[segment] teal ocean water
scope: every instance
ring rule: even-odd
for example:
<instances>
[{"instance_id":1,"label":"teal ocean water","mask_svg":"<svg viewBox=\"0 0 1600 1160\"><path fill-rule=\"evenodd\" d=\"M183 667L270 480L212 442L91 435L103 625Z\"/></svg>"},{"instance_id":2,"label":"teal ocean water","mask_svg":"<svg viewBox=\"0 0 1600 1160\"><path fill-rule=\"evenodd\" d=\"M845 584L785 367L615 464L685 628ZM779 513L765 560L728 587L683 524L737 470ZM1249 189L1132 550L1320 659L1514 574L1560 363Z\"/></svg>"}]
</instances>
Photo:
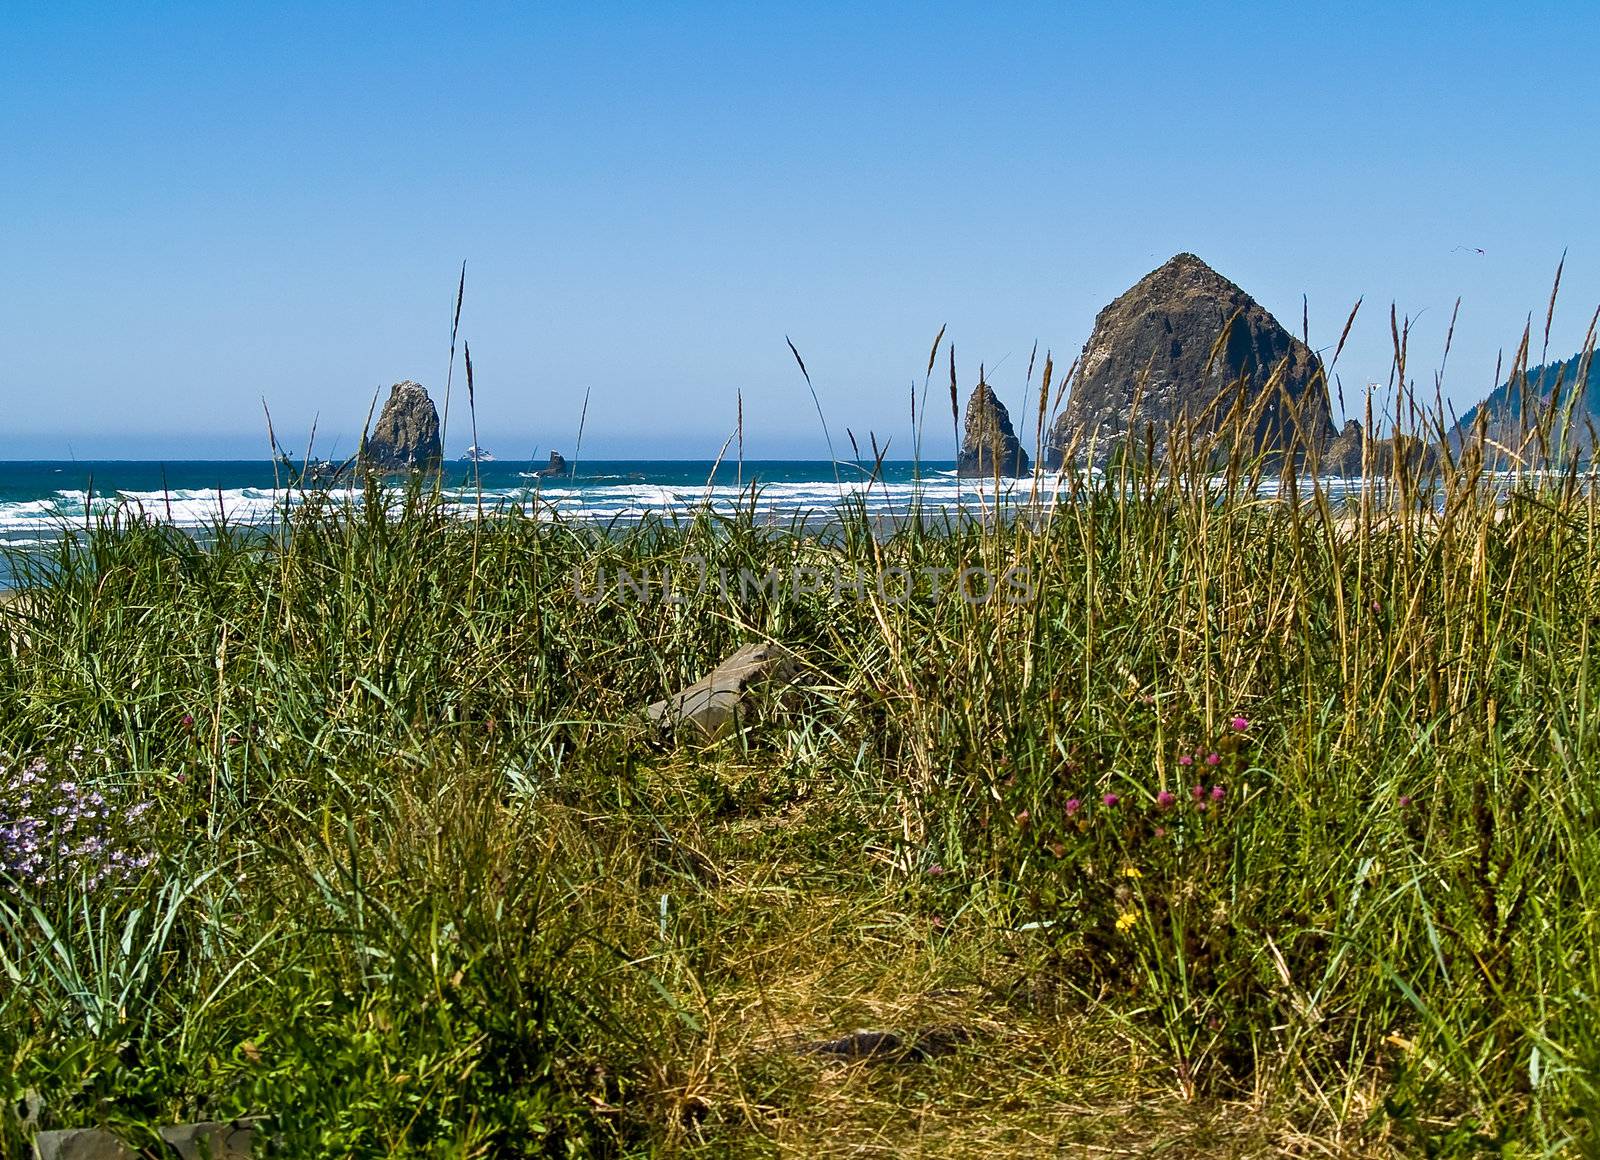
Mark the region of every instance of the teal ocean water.
<instances>
[{"instance_id":1,"label":"teal ocean water","mask_svg":"<svg viewBox=\"0 0 1600 1160\"><path fill-rule=\"evenodd\" d=\"M478 465L457 461L445 466L445 497L464 511L477 510L480 479L484 506L520 504L570 518L605 522L685 513L706 504L725 510L751 503L750 488L755 484L755 512L773 519L827 514L845 499L876 511L902 508L918 496L933 506L980 504L994 493L994 481L957 481L951 462L885 463L877 480L870 480L868 465L819 461L751 461L743 463L700 461L601 461L577 463L571 478L540 479L530 463L491 462ZM0 462L0 541L19 547L46 543L119 505L181 527L202 529L222 517L238 523L268 522L299 497L271 461L95 462Z\"/></svg>"},{"instance_id":2,"label":"teal ocean water","mask_svg":"<svg viewBox=\"0 0 1600 1160\"><path fill-rule=\"evenodd\" d=\"M885 462L874 479L867 464L821 461L756 461L715 463L707 461L596 461L575 463L572 477L538 478L535 463L494 461L477 465L459 461L447 463L443 478L445 501L465 518L482 508L488 511L518 505L543 517L621 525L654 515L673 520L707 506L720 512L752 511L761 522L782 527L823 523L845 503L887 523L917 507L937 519L943 514L974 517L1032 501L1049 505L1065 492L1067 482L1050 472L1019 480L957 479L953 462ZM99 516L121 508L200 533L223 518L231 524L267 525L304 497L272 461L0 461L0 546L12 553L38 551L82 529ZM1359 489L1353 481L1329 479L1323 485L1337 497ZM334 486L330 494L359 504L360 492ZM11 584L11 570L0 552L0 588Z\"/></svg>"},{"instance_id":3,"label":"teal ocean water","mask_svg":"<svg viewBox=\"0 0 1600 1160\"><path fill-rule=\"evenodd\" d=\"M845 501L883 515L904 510L915 500L926 509L983 510L997 500L996 480L956 479L953 461L885 462L874 479L869 464L821 461L630 461L579 461L570 477L542 480L528 461L473 464L456 460L446 465L443 480L445 497L465 514L477 510L480 493L486 509L516 503L570 518L603 522L685 514L706 504L723 511L753 504L756 514L775 522L798 516L825 516ZM92 516L121 506L185 528L204 528L223 518L236 523L269 522L299 498L283 469L268 461L0 461L0 542L22 547L48 542L85 524ZM1034 478L1000 481L998 498L1003 506L1034 498L1048 502L1067 484L1051 472ZM1323 484L1337 494L1350 491L1350 480L1326 479ZM359 494L337 486L330 491L359 501Z\"/></svg>"}]
</instances>

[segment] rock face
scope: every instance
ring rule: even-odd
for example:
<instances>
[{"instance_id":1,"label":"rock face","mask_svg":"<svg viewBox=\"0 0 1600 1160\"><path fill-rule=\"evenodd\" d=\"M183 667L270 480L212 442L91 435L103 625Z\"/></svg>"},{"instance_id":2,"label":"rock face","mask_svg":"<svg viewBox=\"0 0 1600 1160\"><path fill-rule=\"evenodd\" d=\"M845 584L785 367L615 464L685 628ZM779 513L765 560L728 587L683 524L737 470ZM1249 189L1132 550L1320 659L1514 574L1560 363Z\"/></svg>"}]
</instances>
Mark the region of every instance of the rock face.
<instances>
[{"instance_id":1,"label":"rock face","mask_svg":"<svg viewBox=\"0 0 1600 1160\"><path fill-rule=\"evenodd\" d=\"M1315 466L1318 473L1360 477L1364 471L1374 476L1387 476L1394 472L1397 453L1403 470L1409 475L1436 470L1440 462L1436 448L1413 436L1399 433L1389 439L1369 439L1358 420L1349 420L1338 436L1320 448L1315 460Z\"/></svg>"},{"instance_id":2,"label":"rock face","mask_svg":"<svg viewBox=\"0 0 1600 1160\"><path fill-rule=\"evenodd\" d=\"M1182 253L1148 275L1100 312L1081 359L1079 378L1047 441L1046 465L1055 470L1067 456L1080 463L1102 464L1123 446L1143 458L1151 429L1156 460L1166 457L1174 424L1184 425L1194 440L1206 440L1226 426L1223 438L1243 445L1242 450L1277 456L1334 440L1326 381L1319 359L1245 292L1190 253ZM1237 428L1223 420L1242 398Z\"/></svg>"},{"instance_id":3,"label":"rock face","mask_svg":"<svg viewBox=\"0 0 1600 1160\"><path fill-rule=\"evenodd\" d=\"M957 475L964 477L1022 476L1030 472L1030 461L1015 434L1006 408L986 382L980 381L967 403L964 435L957 462Z\"/></svg>"},{"instance_id":4,"label":"rock face","mask_svg":"<svg viewBox=\"0 0 1600 1160\"><path fill-rule=\"evenodd\" d=\"M1365 454L1366 435L1361 423L1353 419L1347 421L1342 431L1333 439L1327 442L1321 449L1318 465L1321 471L1346 475L1359 474L1362 470Z\"/></svg>"},{"instance_id":5,"label":"rock face","mask_svg":"<svg viewBox=\"0 0 1600 1160\"><path fill-rule=\"evenodd\" d=\"M362 465L378 472L437 471L442 463L442 445L437 411L425 388L414 381L407 380L393 385L391 393L364 444L361 457Z\"/></svg>"},{"instance_id":6,"label":"rock face","mask_svg":"<svg viewBox=\"0 0 1600 1160\"><path fill-rule=\"evenodd\" d=\"M954 1053L961 1046L972 1042L974 1037L966 1028L959 1026L927 1028L905 1035L892 1031L860 1030L837 1039L800 1044L798 1050L802 1053L842 1060L881 1063L906 1063L921 1062Z\"/></svg>"},{"instance_id":7,"label":"rock face","mask_svg":"<svg viewBox=\"0 0 1600 1160\"><path fill-rule=\"evenodd\" d=\"M547 465L533 473L540 478L558 478L565 477L571 474L571 467L559 452L552 451Z\"/></svg>"},{"instance_id":8,"label":"rock face","mask_svg":"<svg viewBox=\"0 0 1600 1160\"><path fill-rule=\"evenodd\" d=\"M672 697L649 705L647 713L653 723L697 735L703 739L712 739L740 723L751 708L759 689L780 687L791 681L798 670L791 654L779 645L751 644L742 647L718 664L710 674Z\"/></svg>"},{"instance_id":9,"label":"rock face","mask_svg":"<svg viewBox=\"0 0 1600 1160\"><path fill-rule=\"evenodd\" d=\"M187 1160L244 1160L262 1153L266 1141L260 1116L228 1122L206 1122L159 1128L158 1132L167 1154ZM105 1130L90 1128L39 1132L34 1142L35 1155L41 1160L133 1160L152 1153L137 1149Z\"/></svg>"}]
</instances>

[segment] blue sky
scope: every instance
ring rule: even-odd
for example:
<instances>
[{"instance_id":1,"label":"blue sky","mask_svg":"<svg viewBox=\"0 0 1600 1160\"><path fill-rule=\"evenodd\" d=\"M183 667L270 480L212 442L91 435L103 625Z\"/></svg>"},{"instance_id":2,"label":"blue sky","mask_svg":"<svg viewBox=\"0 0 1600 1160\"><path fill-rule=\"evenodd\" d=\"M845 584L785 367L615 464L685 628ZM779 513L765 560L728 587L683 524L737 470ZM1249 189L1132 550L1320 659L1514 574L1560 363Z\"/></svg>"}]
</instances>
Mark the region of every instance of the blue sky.
<instances>
[{"instance_id":1,"label":"blue sky","mask_svg":"<svg viewBox=\"0 0 1600 1160\"><path fill-rule=\"evenodd\" d=\"M875 431L909 454L907 397L940 324L949 324L965 392L982 362L1015 410L1033 341L1065 363L1082 347L1098 309L1175 251L1194 250L1298 330L1305 294L1313 346L1332 346L1356 298L1366 302L1337 370L1350 397L1390 373L1389 303L1415 318L1411 367L1430 388L1454 299L1463 299L1445 392L1463 410L1491 387L1497 352L1513 348L1530 313L1539 327L1561 252L1568 260L1550 353L1573 353L1600 298L1594 58L1600 5L1437 5L897 4L427 5L9 4L0 15L0 457L257 457L265 450L262 397L290 442L319 418L322 451L350 449L375 389L411 376L442 398L457 265L469 262L462 330L474 353L482 443L506 457L571 446L588 390L584 456L710 457L731 429L741 389L750 457L825 455L813 406L783 340L790 335L804 354L833 430ZM928 455L952 454L948 418L929 427ZM457 401L451 451L468 442Z\"/></svg>"}]
</instances>

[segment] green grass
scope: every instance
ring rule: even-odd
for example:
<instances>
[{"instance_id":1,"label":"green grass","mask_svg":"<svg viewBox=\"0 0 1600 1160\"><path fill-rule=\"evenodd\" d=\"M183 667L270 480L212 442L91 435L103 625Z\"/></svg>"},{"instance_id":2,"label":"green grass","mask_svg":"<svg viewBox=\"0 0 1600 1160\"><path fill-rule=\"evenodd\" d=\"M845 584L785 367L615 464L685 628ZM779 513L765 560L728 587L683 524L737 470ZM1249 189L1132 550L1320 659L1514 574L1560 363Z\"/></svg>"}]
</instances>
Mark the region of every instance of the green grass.
<instances>
[{"instance_id":1,"label":"green grass","mask_svg":"<svg viewBox=\"0 0 1600 1160\"><path fill-rule=\"evenodd\" d=\"M855 518L825 538L770 531L748 516L602 532L510 511L475 523L448 519L425 490L369 496L365 512L313 501L278 534L219 527L203 541L124 515L33 566L27 597L0 610L0 746L13 770L39 757L122 805L155 803L118 832L154 864L97 890L70 874L0 886L0 1141L20 1153L25 1110L43 1127L106 1123L132 1134L175 1120L267 1112L294 1155L1107 1153L1537 1155L1596 1148L1588 1121L1600 1108L1599 719L1589 637L1600 616L1600 510L1593 490L1531 475L1502 503L1466 467L1446 479L1438 516L1260 501L1242 484L1219 494L1186 477L1093 489L1046 520L914 527L883 540ZM693 569L1025 565L1038 589L1031 603L855 599L785 591L729 602L713 589L674 605L582 600L573 579L605 567ZM747 640L782 641L805 665L798 702L705 749L656 737L640 711ZM832 1063L793 1049L858 1028L962 1027L955 1052L920 1064Z\"/></svg>"}]
</instances>

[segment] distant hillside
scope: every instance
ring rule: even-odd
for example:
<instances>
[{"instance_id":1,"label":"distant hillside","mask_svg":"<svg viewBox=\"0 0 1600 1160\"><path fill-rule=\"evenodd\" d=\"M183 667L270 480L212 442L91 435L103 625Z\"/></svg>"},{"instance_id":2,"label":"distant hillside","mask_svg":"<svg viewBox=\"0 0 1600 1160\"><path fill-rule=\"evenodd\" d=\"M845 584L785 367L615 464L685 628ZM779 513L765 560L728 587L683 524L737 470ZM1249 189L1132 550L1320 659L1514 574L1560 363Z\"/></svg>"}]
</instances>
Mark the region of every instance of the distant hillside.
<instances>
[{"instance_id":1,"label":"distant hillside","mask_svg":"<svg viewBox=\"0 0 1600 1160\"><path fill-rule=\"evenodd\" d=\"M1581 384L1582 396L1573 407L1568 445L1586 457L1594 452L1595 428L1600 428L1600 357L1592 358L1579 354L1565 361L1530 368L1526 374L1498 386L1485 400L1462 415L1450 438L1451 448L1459 448L1483 415L1489 442L1511 449L1520 448L1534 424L1550 407L1552 394L1559 384L1560 396L1557 401L1564 407L1569 402L1587 362L1587 380Z\"/></svg>"}]
</instances>

